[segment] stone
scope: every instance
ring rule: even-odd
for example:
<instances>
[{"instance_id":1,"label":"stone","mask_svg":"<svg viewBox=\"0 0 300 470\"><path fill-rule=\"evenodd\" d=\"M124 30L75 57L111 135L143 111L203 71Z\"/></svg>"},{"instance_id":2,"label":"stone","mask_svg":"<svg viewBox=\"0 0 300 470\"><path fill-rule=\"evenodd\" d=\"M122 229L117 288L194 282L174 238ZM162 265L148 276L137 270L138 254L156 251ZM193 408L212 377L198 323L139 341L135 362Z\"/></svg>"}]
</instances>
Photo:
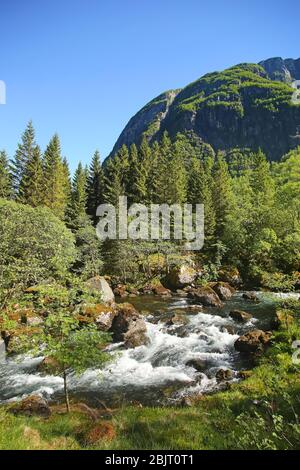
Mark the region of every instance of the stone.
<instances>
[{"instance_id":1,"label":"stone","mask_svg":"<svg viewBox=\"0 0 300 470\"><path fill-rule=\"evenodd\" d=\"M146 333L147 330L145 321L139 314L131 304L125 303L116 305L116 310L117 312L112 322L112 325L109 331L113 333L113 342L124 342L126 347L136 347L147 343L148 339Z\"/></svg>"},{"instance_id":2,"label":"stone","mask_svg":"<svg viewBox=\"0 0 300 470\"><path fill-rule=\"evenodd\" d=\"M221 327L221 331L224 332L226 332L232 335L236 334L235 333L235 330L233 326L229 325L225 325Z\"/></svg>"},{"instance_id":3,"label":"stone","mask_svg":"<svg viewBox=\"0 0 300 470\"><path fill-rule=\"evenodd\" d=\"M111 288L106 280L103 276L96 276L86 281L86 286L91 292L96 291L101 294L102 300L105 303L110 303L114 302L115 298L114 294Z\"/></svg>"},{"instance_id":4,"label":"stone","mask_svg":"<svg viewBox=\"0 0 300 470\"><path fill-rule=\"evenodd\" d=\"M227 283L232 286L237 287L238 287L242 284L242 280L239 272L237 268L233 267L224 267L219 271L218 276L220 280L221 281Z\"/></svg>"},{"instance_id":5,"label":"stone","mask_svg":"<svg viewBox=\"0 0 300 470\"><path fill-rule=\"evenodd\" d=\"M216 376L216 378L218 382L229 380L233 377L233 372L229 369L225 369L221 368L217 371Z\"/></svg>"},{"instance_id":6,"label":"stone","mask_svg":"<svg viewBox=\"0 0 300 470\"><path fill-rule=\"evenodd\" d=\"M47 418L51 415L51 410L46 400L41 397L37 395L33 395L28 397L27 397L20 401L12 405L8 410L11 413L15 415L23 415L28 417L35 416L39 416Z\"/></svg>"},{"instance_id":7,"label":"stone","mask_svg":"<svg viewBox=\"0 0 300 470\"><path fill-rule=\"evenodd\" d=\"M126 286L122 285L118 285L118 286L114 288L113 292L115 296L123 298L128 296L128 293L126 289Z\"/></svg>"},{"instance_id":8,"label":"stone","mask_svg":"<svg viewBox=\"0 0 300 470\"><path fill-rule=\"evenodd\" d=\"M234 310L230 312L229 316L236 321L245 323L245 322L249 321L252 317L252 315L251 314L244 311L238 310Z\"/></svg>"},{"instance_id":9,"label":"stone","mask_svg":"<svg viewBox=\"0 0 300 470\"><path fill-rule=\"evenodd\" d=\"M117 313L115 306L111 305L99 304L80 304L77 309L77 319L79 320L80 324L95 323L99 330L105 331L109 330L112 324L113 319Z\"/></svg>"},{"instance_id":10,"label":"stone","mask_svg":"<svg viewBox=\"0 0 300 470\"><path fill-rule=\"evenodd\" d=\"M249 354L254 353L262 353L270 343L272 334L272 332L268 331L266 332L262 330L253 330L241 336L235 341L234 346L235 349L240 352Z\"/></svg>"},{"instance_id":11,"label":"stone","mask_svg":"<svg viewBox=\"0 0 300 470\"><path fill-rule=\"evenodd\" d=\"M186 362L186 366L191 367L198 371L198 372L202 372L206 370L207 368L207 363L205 360L197 358L195 358Z\"/></svg>"},{"instance_id":12,"label":"stone","mask_svg":"<svg viewBox=\"0 0 300 470\"><path fill-rule=\"evenodd\" d=\"M211 286L213 289L217 294L221 300L225 301L230 299L233 295L235 291L235 289L229 284L225 282L217 282Z\"/></svg>"},{"instance_id":13,"label":"stone","mask_svg":"<svg viewBox=\"0 0 300 470\"><path fill-rule=\"evenodd\" d=\"M244 292L242 298L248 301L257 302L259 302L259 298L258 298L256 293L254 292Z\"/></svg>"},{"instance_id":14,"label":"stone","mask_svg":"<svg viewBox=\"0 0 300 470\"><path fill-rule=\"evenodd\" d=\"M188 323L188 319L187 318L184 314L180 313L175 313L167 320L166 325L185 325Z\"/></svg>"},{"instance_id":15,"label":"stone","mask_svg":"<svg viewBox=\"0 0 300 470\"><path fill-rule=\"evenodd\" d=\"M197 273L195 269L189 265L183 264L183 265L172 268L162 281L163 285L164 285L172 290L176 291L177 289L181 289L192 284L196 280Z\"/></svg>"},{"instance_id":16,"label":"stone","mask_svg":"<svg viewBox=\"0 0 300 470\"><path fill-rule=\"evenodd\" d=\"M223 305L219 297L216 293L211 287L207 286L205 287L201 287L197 289L193 289L188 295L189 298L192 298L198 301L203 305L209 307L222 307Z\"/></svg>"},{"instance_id":17,"label":"stone","mask_svg":"<svg viewBox=\"0 0 300 470\"><path fill-rule=\"evenodd\" d=\"M171 295L171 291L163 286L161 285L157 285L152 288L152 290L154 294L159 296L170 297Z\"/></svg>"}]
</instances>

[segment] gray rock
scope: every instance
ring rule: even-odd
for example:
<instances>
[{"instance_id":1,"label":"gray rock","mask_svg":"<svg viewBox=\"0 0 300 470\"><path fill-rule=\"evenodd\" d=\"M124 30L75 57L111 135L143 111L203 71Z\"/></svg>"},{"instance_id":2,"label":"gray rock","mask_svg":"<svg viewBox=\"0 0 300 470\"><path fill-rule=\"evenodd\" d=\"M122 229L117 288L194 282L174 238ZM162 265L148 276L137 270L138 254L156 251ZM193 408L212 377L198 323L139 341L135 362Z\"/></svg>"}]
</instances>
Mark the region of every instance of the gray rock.
<instances>
[{"instance_id":1,"label":"gray rock","mask_svg":"<svg viewBox=\"0 0 300 470\"><path fill-rule=\"evenodd\" d=\"M92 291L96 291L101 294L103 302L108 303L110 303L114 302L115 298L114 294L111 288L105 278L101 276L97 276L93 278L92 278L87 281L86 282L86 287Z\"/></svg>"},{"instance_id":2,"label":"gray rock","mask_svg":"<svg viewBox=\"0 0 300 470\"><path fill-rule=\"evenodd\" d=\"M249 313L239 310L234 310L230 312L229 316L233 319L239 322L245 322L249 321L252 317L253 316Z\"/></svg>"},{"instance_id":3,"label":"gray rock","mask_svg":"<svg viewBox=\"0 0 300 470\"><path fill-rule=\"evenodd\" d=\"M172 290L177 291L175 290L181 289L192 284L196 278L197 274L196 270L192 267L185 264L183 265L172 268L162 281L164 285Z\"/></svg>"}]
</instances>

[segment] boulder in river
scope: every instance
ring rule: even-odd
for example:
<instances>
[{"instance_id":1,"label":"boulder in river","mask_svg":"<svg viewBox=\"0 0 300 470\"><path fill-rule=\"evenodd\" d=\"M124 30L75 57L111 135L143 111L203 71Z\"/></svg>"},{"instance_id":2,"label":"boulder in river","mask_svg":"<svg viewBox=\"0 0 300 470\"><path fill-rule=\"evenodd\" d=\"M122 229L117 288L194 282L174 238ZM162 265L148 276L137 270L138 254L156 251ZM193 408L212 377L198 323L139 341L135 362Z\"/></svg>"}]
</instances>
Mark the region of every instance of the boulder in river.
<instances>
[{"instance_id":1,"label":"boulder in river","mask_svg":"<svg viewBox=\"0 0 300 470\"><path fill-rule=\"evenodd\" d=\"M270 343L272 332L268 331L258 330L253 330L241 336L236 340L234 344L234 348L238 351L244 353L259 353L263 352Z\"/></svg>"},{"instance_id":2,"label":"boulder in river","mask_svg":"<svg viewBox=\"0 0 300 470\"><path fill-rule=\"evenodd\" d=\"M110 329L113 335L114 342L124 342L126 347L136 347L147 343L146 324L144 320L130 303L124 303L122 304L118 304L116 308L117 312L112 322L112 325Z\"/></svg>"},{"instance_id":3,"label":"boulder in river","mask_svg":"<svg viewBox=\"0 0 300 470\"><path fill-rule=\"evenodd\" d=\"M244 298L242 299L246 299L245 300L254 302L258 303L259 301L259 299L256 293L257 292L244 292L242 297Z\"/></svg>"},{"instance_id":4,"label":"boulder in river","mask_svg":"<svg viewBox=\"0 0 300 470\"><path fill-rule=\"evenodd\" d=\"M204 287L200 287L189 292L188 297L192 298L198 301L203 305L209 307L222 307L222 303L219 297L215 291L211 288L211 287L208 286Z\"/></svg>"},{"instance_id":5,"label":"boulder in river","mask_svg":"<svg viewBox=\"0 0 300 470\"><path fill-rule=\"evenodd\" d=\"M170 297L171 295L171 291L162 285L157 285L152 288L153 293L156 295L166 297Z\"/></svg>"},{"instance_id":6,"label":"boulder in river","mask_svg":"<svg viewBox=\"0 0 300 470\"><path fill-rule=\"evenodd\" d=\"M51 411L49 406L46 400L41 397L37 395L34 395L27 397L21 401L14 404L7 410L14 415L22 415L30 417L33 416L39 416L47 418L51 415Z\"/></svg>"},{"instance_id":7,"label":"boulder in river","mask_svg":"<svg viewBox=\"0 0 300 470\"><path fill-rule=\"evenodd\" d=\"M119 284L114 288L113 292L115 296L123 298L123 297L127 297L129 294L130 293L126 290L126 286L124 285Z\"/></svg>"},{"instance_id":8,"label":"boulder in river","mask_svg":"<svg viewBox=\"0 0 300 470\"><path fill-rule=\"evenodd\" d=\"M217 294L221 300L225 301L230 299L234 293L235 291L235 289L229 284L225 282L217 282L211 286L213 289Z\"/></svg>"},{"instance_id":9,"label":"boulder in river","mask_svg":"<svg viewBox=\"0 0 300 470\"><path fill-rule=\"evenodd\" d=\"M198 372L202 372L206 370L207 368L207 361L204 360L199 358L195 358L186 362L186 366L191 367L198 371Z\"/></svg>"},{"instance_id":10,"label":"boulder in river","mask_svg":"<svg viewBox=\"0 0 300 470\"><path fill-rule=\"evenodd\" d=\"M115 306L102 304L80 304L77 308L77 318L81 324L95 323L100 330L105 331L109 330L112 324L113 319L117 312Z\"/></svg>"},{"instance_id":11,"label":"boulder in river","mask_svg":"<svg viewBox=\"0 0 300 470\"><path fill-rule=\"evenodd\" d=\"M162 281L163 285L170 289L175 291L184 287L191 285L195 280L197 275L197 271L192 267L186 264L182 264L184 265L173 267Z\"/></svg>"},{"instance_id":12,"label":"boulder in river","mask_svg":"<svg viewBox=\"0 0 300 470\"><path fill-rule=\"evenodd\" d=\"M188 320L186 316L180 312L176 312L167 320L166 325L172 326L173 325L184 325L188 323Z\"/></svg>"},{"instance_id":13,"label":"boulder in river","mask_svg":"<svg viewBox=\"0 0 300 470\"><path fill-rule=\"evenodd\" d=\"M229 380L233 377L233 373L232 370L228 369L221 368L217 371L216 376L217 382L219 382Z\"/></svg>"},{"instance_id":14,"label":"boulder in river","mask_svg":"<svg viewBox=\"0 0 300 470\"><path fill-rule=\"evenodd\" d=\"M253 316L249 313L244 311L238 310L234 310L230 312L229 316L236 321L245 323L251 319L252 317Z\"/></svg>"},{"instance_id":15,"label":"boulder in river","mask_svg":"<svg viewBox=\"0 0 300 470\"><path fill-rule=\"evenodd\" d=\"M114 294L111 288L106 280L103 276L96 276L86 281L86 286L89 290L93 291L97 291L101 295L103 303L110 303L114 302L115 299Z\"/></svg>"}]
</instances>

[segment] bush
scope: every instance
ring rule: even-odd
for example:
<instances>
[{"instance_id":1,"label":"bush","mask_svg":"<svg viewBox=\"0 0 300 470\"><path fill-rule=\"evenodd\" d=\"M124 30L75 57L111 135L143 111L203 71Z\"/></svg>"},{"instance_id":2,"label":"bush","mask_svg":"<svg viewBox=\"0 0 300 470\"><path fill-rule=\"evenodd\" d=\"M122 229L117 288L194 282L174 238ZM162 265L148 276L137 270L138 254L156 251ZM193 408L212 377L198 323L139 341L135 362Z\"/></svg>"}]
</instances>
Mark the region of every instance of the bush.
<instances>
[{"instance_id":1,"label":"bush","mask_svg":"<svg viewBox=\"0 0 300 470\"><path fill-rule=\"evenodd\" d=\"M50 278L59 280L64 278L76 255L73 235L57 217L47 208L34 208L13 202L0 199L0 251L1 255L0 264L0 299L16 291Z\"/></svg>"}]
</instances>

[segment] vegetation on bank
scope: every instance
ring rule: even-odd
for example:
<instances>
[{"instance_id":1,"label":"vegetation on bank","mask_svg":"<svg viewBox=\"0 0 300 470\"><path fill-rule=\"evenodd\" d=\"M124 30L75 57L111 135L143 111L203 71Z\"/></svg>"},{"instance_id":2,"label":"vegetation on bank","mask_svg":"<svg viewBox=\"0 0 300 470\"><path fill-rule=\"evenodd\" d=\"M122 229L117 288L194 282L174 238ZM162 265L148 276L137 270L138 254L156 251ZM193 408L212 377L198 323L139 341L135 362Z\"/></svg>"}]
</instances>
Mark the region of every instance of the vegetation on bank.
<instances>
[{"instance_id":1,"label":"vegetation on bank","mask_svg":"<svg viewBox=\"0 0 300 470\"><path fill-rule=\"evenodd\" d=\"M102 410L96 419L78 404L71 405L71 414L67 414L60 406L54 406L52 415L47 419L33 417L29 418L12 416L8 411L9 405L0 407L0 449L170 449L292 449L299 448L300 440L300 425L299 421L300 405L299 393L300 391L299 364L293 363L292 355L296 352L293 343L300 333L300 309L299 302L285 302L284 307L292 321L283 324L273 335L272 345L265 355L257 360L258 364L253 370L244 373L245 380L230 385L230 389L213 395L199 397L191 407L144 407L134 406L113 410Z\"/></svg>"}]
</instances>

